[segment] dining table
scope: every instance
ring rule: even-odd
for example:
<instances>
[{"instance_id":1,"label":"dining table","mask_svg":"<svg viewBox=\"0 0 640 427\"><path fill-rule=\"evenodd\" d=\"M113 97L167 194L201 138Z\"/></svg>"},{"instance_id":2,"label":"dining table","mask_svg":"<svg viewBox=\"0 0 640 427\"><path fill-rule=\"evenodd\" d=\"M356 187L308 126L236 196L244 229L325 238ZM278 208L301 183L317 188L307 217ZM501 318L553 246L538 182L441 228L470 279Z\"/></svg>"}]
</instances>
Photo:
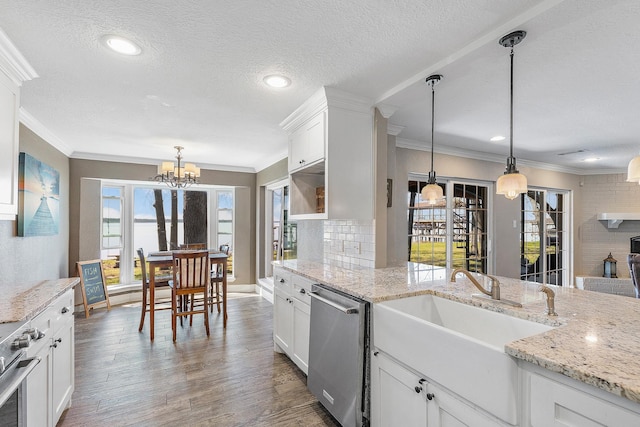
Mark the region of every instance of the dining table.
<instances>
[{"instance_id":1,"label":"dining table","mask_svg":"<svg viewBox=\"0 0 640 427\"><path fill-rule=\"evenodd\" d=\"M151 252L146 258L149 268L149 286L150 306L149 310L150 330L150 340L154 341L154 323L155 301L155 274L157 269L166 268L173 268L173 251L162 251L160 252ZM217 250L209 250L209 258L212 267L221 265L223 274L222 281L222 295L223 317L223 328L226 328L227 322L227 277L228 255Z\"/></svg>"}]
</instances>

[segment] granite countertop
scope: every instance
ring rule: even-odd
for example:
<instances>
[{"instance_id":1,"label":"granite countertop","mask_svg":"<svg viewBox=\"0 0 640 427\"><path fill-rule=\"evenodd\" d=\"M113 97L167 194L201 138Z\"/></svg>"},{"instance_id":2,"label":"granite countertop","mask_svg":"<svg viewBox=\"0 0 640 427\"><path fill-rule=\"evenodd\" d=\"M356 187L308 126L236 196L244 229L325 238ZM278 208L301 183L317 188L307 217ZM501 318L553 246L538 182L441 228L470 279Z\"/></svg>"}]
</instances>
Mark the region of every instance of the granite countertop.
<instances>
[{"instance_id":1,"label":"granite countertop","mask_svg":"<svg viewBox=\"0 0 640 427\"><path fill-rule=\"evenodd\" d=\"M53 280L48 280L35 283L29 283L17 286L13 288L13 294L5 295L0 301L0 323L5 323L25 321L29 320L42 311L54 300L65 292L79 283L79 277L73 278L64 278Z\"/></svg>"},{"instance_id":2,"label":"granite countertop","mask_svg":"<svg viewBox=\"0 0 640 427\"><path fill-rule=\"evenodd\" d=\"M430 266L408 262L407 266L376 269L349 269L317 262L294 260L282 262L280 267L372 303L423 294L431 294L556 327L550 331L509 343L505 347L505 352L512 356L594 386L640 404L640 336L637 331L640 320L640 301L632 298L565 287L551 286L555 293L555 309L559 316L546 316L546 296L538 290L540 284L500 277L501 298L519 302L524 306L520 309L486 299L471 297L479 292L465 276L459 274L455 282L450 282L449 278L451 271L446 269L434 269Z\"/></svg>"}]
</instances>

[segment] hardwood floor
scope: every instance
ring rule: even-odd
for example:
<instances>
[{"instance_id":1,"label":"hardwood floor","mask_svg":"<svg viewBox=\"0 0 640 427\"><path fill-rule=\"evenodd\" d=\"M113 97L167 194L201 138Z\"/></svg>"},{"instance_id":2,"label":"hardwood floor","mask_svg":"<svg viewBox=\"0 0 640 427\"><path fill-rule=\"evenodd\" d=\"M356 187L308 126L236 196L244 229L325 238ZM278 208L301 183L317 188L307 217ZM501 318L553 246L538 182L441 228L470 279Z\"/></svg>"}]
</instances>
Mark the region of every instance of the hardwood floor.
<instances>
[{"instance_id":1,"label":"hardwood floor","mask_svg":"<svg viewBox=\"0 0 640 427\"><path fill-rule=\"evenodd\" d=\"M89 320L82 313L75 318L75 388L70 409L66 411L58 425L63 427L80 426L332 426L338 425L306 388L306 377L287 357L273 351L272 328L272 305L257 295L229 299L227 331L223 331L221 315L214 312L210 318L211 336L207 339L201 315L194 317L194 327L178 327L177 342L173 344L169 311L156 312L155 343L149 343L148 317L142 333L138 332L139 306L115 306L109 311L102 309L93 310Z\"/></svg>"}]
</instances>

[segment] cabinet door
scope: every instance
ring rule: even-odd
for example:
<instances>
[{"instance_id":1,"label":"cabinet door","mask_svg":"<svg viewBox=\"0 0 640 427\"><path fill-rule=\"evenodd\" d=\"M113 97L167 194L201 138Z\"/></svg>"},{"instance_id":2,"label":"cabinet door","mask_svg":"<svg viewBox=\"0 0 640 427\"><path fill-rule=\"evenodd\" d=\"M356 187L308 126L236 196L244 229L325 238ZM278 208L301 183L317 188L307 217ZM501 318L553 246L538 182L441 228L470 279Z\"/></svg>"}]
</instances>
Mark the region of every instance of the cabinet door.
<instances>
[{"instance_id":1,"label":"cabinet door","mask_svg":"<svg viewBox=\"0 0 640 427\"><path fill-rule=\"evenodd\" d=\"M305 123L290 136L289 167L290 171L303 168L325 158L325 137L326 133L325 124L325 112L322 112L317 115Z\"/></svg>"},{"instance_id":2,"label":"cabinet door","mask_svg":"<svg viewBox=\"0 0 640 427\"><path fill-rule=\"evenodd\" d=\"M290 355L292 351L291 347L293 336L292 326L293 320L292 307L290 293L285 291L276 282L275 286L274 297L274 316L273 320L274 326L274 340L276 345L280 347L286 354Z\"/></svg>"},{"instance_id":3,"label":"cabinet door","mask_svg":"<svg viewBox=\"0 0 640 427\"><path fill-rule=\"evenodd\" d=\"M0 150L4 153L0 157L0 219L14 219L17 213L18 159L18 123L19 89L11 80L0 72Z\"/></svg>"},{"instance_id":4,"label":"cabinet door","mask_svg":"<svg viewBox=\"0 0 640 427\"><path fill-rule=\"evenodd\" d=\"M426 382L417 374L404 368L380 352L372 357L371 374L371 427L406 426L427 426L427 417Z\"/></svg>"},{"instance_id":5,"label":"cabinet door","mask_svg":"<svg viewBox=\"0 0 640 427\"><path fill-rule=\"evenodd\" d=\"M617 426L640 426L640 415L602 399L536 374L531 374L530 381L531 405L530 410L530 425L534 427L545 427L560 426L564 427Z\"/></svg>"},{"instance_id":6,"label":"cabinet door","mask_svg":"<svg viewBox=\"0 0 640 427\"><path fill-rule=\"evenodd\" d=\"M42 359L27 378L27 427L48 427L53 425L52 420L50 379L51 371L51 353L49 345L45 345L38 355ZM51 339L46 340L51 344Z\"/></svg>"},{"instance_id":7,"label":"cabinet door","mask_svg":"<svg viewBox=\"0 0 640 427\"><path fill-rule=\"evenodd\" d=\"M74 325L73 318L63 324L53 338L53 346L51 350L52 364L52 398L54 425L57 423L64 410L69 406L74 386Z\"/></svg>"},{"instance_id":8,"label":"cabinet door","mask_svg":"<svg viewBox=\"0 0 640 427\"><path fill-rule=\"evenodd\" d=\"M297 298L293 298L293 351L292 356L293 360L304 373L308 375L309 346L310 324L310 305L309 305Z\"/></svg>"},{"instance_id":9,"label":"cabinet door","mask_svg":"<svg viewBox=\"0 0 640 427\"><path fill-rule=\"evenodd\" d=\"M428 389L431 398L428 403L429 407L428 418L428 427L492 427L503 426L504 424L467 404L458 397L430 383Z\"/></svg>"}]
</instances>

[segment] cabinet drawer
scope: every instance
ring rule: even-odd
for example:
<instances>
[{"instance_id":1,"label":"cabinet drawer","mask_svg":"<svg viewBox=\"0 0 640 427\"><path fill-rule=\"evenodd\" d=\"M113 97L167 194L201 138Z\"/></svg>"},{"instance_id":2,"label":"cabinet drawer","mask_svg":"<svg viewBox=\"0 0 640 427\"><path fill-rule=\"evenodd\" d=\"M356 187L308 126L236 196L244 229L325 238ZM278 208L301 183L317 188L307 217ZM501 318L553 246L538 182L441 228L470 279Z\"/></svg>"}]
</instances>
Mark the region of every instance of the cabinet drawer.
<instances>
[{"instance_id":1,"label":"cabinet drawer","mask_svg":"<svg viewBox=\"0 0 640 427\"><path fill-rule=\"evenodd\" d=\"M573 426L578 427L607 425L614 426L640 426L640 415L608 401L574 388L533 373L530 377L531 406L530 408L531 426L536 427L565 426Z\"/></svg>"},{"instance_id":2,"label":"cabinet drawer","mask_svg":"<svg viewBox=\"0 0 640 427\"><path fill-rule=\"evenodd\" d=\"M308 305L311 303L311 298L309 294L311 291L312 284L313 282L307 279L297 275L293 275L292 279L293 285L293 291L292 296Z\"/></svg>"},{"instance_id":3,"label":"cabinet drawer","mask_svg":"<svg viewBox=\"0 0 640 427\"><path fill-rule=\"evenodd\" d=\"M291 277L291 273L288 272L280 268L274 268L274 288L277 288L291 295L293 288Z\"/></svg>"}]
</instances>

